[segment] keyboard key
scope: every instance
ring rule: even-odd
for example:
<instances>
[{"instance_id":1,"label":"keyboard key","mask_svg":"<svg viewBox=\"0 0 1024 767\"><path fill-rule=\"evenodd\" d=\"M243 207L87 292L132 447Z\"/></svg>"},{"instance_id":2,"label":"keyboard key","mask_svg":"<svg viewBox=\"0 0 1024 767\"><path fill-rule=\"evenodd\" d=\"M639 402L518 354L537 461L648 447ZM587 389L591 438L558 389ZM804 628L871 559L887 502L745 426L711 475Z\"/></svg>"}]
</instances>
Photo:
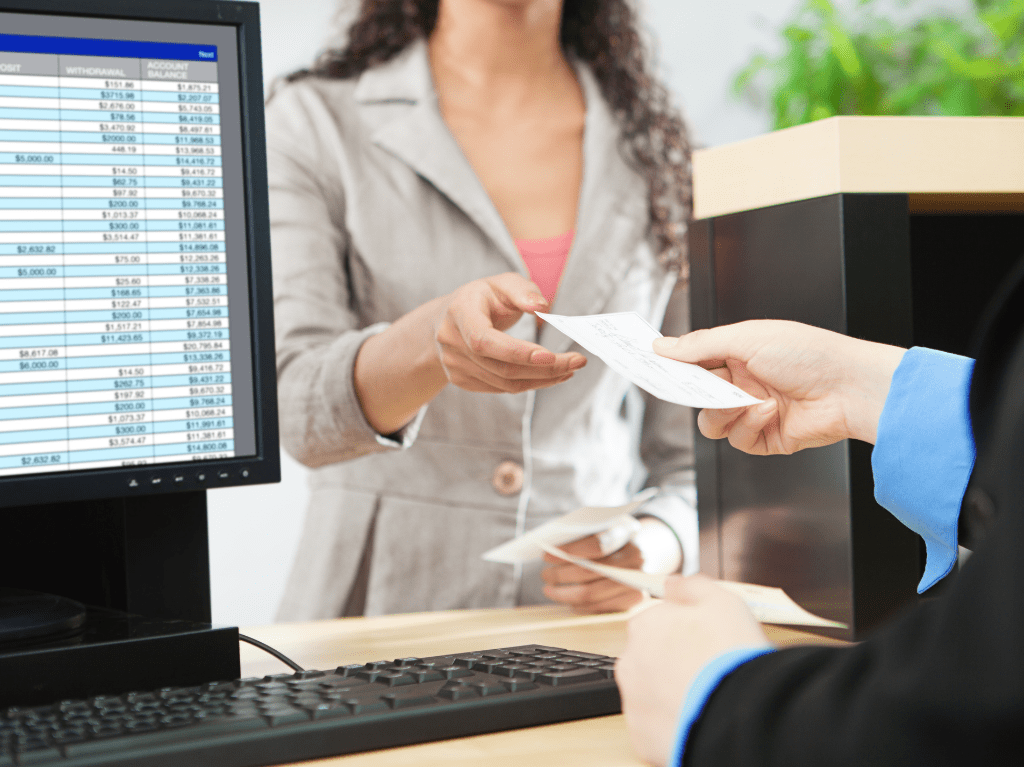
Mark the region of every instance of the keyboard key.
<instances>
[{"instance_id":1,"label":"keyboard key","mask_svg":"<svg viewBox=\"0 0 1024 767\"><path fill-rule=\"evenodd\" d=\"M469 677L473 676L473 672L467 668L453 665L453 666L444 667L437 670L446 678L451 679Z\"/></svg>"},{"instance_id":2,"label":"keyboard key","mask_svg":"<svg viewBox=\"0 0 1024 767\"><path fill-rule=\"evenodd\" d=\"M131 734L154 731L159 728L159 726L156 721L145 719L147 720L139 720L126 724L124 729L126 733Z\"/></svg>"},{"instance_id":3,"label":"keyboard key","mask_svg":"<svg viewBox=\"0 0 1024 767\"><path fill-rule=\"evenodd\" d=\"M339 702L323 702L310 711L314 720L322 720L335 718L352 716L352 712L349 707Z\"/></svg>"},{"instance_id":4,"label":"keyboard key","mask_svg":"<svg viewBox=\"0 0 1024 767\"><path fill-rule=\"evenodd\" d=\"M416 680L413 676L399 671L388 671L380 673L375 681L379 684L385 684L391 687L415 684Z\"/></svg>"},{"instance_id":5,"label":"keyboard key","mask_svg":"<svg viewBox=\"0 0 1024 767\"><path fill-rule=\"evenodd\" d=\"M479 697L479 692L475 688L459 683L457 684L450 684L443 687L438 691L438 696L452 701L475 697Z\"/></svg>"},{"instance_id":6,"label":"keyboard key","mask_svg":"<svg viewBox=\"0 0 1024 767\"><path fill-rule=\"evenodd\" d=\"M419 690L412 690L385 694L381 697L392 709L405 708L436 703L433 696L425 694Z\"/></svg>"},{"instance_id":7,"label":"keyboard key","mask_svg":"<svg viewBox=\"0 0 1024 767\"><path fill-rule=\"evenodd\" d=\"M510 692L518 692L539 689L538 685L526 679L514 679L501 682Z\"/></svg>"},{"instance_id":8,"label":"keyboard key","mask_svg":"<svg viewBox=\"0 0 1024 767\"><path fill-rule=\"evenodd\" d=\"M337 690L344 688L353 688L369 684L366 680L355 677L342 677L334 675L318 682L315 688L325 691Z\"/></svg>"},{"instance_id":9,"label":"keyboard key","mask_svg":"<svg viewBox=\"0 0 1024 767\"><path fill-rule=\"evenodd\" d=\"M92 739L100 739L112 737L119 735L123 732L123 728L119 725L113 724L107 724L91 727L88 732Z\"/></svg>"},{"instance_id":10,"label":"keyboard key","mask_svg":"<svg viewBox=\"0 0 1024 767\"><path fill-rule=\"evenodd\" d=\"M558 686L605 679L604 673L595 669L584 668L568 671L550 672L537 675L534 680L536 681L553 686Z\"/></svg>"},{"instance_id":11,"label":"keyboard key","mask_svg":"<svg viewBox=\"0 0 1024 767\"><path fill-rule=\"evenodd\" d=\"M288 685L282 681L273 681L269 682L265 682L255 685L258 692L265 694L285 693L288 689Z\"/></svg>"},{"instance_id":12,"label":"keyboard key","mask_svg":"<svg viewBox=\"0 0 1024 767\"><path fill-rule=\"evenodd\" d=\"M87 737L84 729L70 729L57 732L50 738L56 746L85 741Z\"/></svg>"},{"instance_id":13,"label":"keyboard key","mask_svg":"<svg viewBox=\"0 0 1024 767\"><path fill-rule=\"evenodd\" d=\"M479 682L472 682L468 684L477 690L481 696L497 695L509 692L508 688L500 682L494 681L483 681Z\"/></svg>"},{"instance_id":14,"label":"keyboard key","mask_svg":"<svg viewBox=\"0 0 1024 767\"><path fill-rule=\"evenodd\" d=\"M354 695L358 695L367 690L354 685L354 686L335 689L328 691L324 690L321 694L325 699L337 701L351 699Z\"/></svg>"},{"instance_id":15,"label":"keyboard key","mask_svg":"<svg viewBox=\"0 0 1024 767\"><path fill-rule=\"evenodd\" d=\"M278 726L310 721L311 716L307 711L299 709L282 707L267 710L263 712L263 717L270 726Z\"/></svg>"},{"instance_id":16,"label":"keyboard key","mask_svg":"<svg viewBox=\"0 0 1024 767\"><path fill-rule=\"evenodd\" d=\"M421 671L412 671L411 674L415 679L417 683L423 683L433 681L441 680L446 678L446 676L440 672L435 670L425 670Z\"/></svg>"},{"instance_id":17,"label":"keyboard key","mask_svg":"<svg viewBox=\"0 0 1024 767\"><path fill-rule=\"evenodd\" d=\"M477 661L472 666L472 670L488 673L493 673L494 669L499 667L503 664L498 661Z\"/></svg>"},{"instance_id":18,"label":"keyboard key","mask_svg":"<svg viewBox=\"0 0 1024 767\"><path fill-rule=\"evenodd\" d=\"M184 726L191 724L193 720L192 716L188 714L176 714L163 717L159 720L159 723L162 728L172 728Z\"/></svg>"},{"instance_id":19,"label":"keyboard key","mask_svg":"<svg viewBox=\"0 0 1024 767\"><path fill-rule=\"evenodd\" d=\"M614 678L614 665L612 664L600 666L597 669L603 672L606 678Z\"/></svg>"},{"instance_id":20,"label":"keyboard key","mask_svg":"<svg viewBox=\"0 0 1024 767\"><path fill-rule=\"evenodd\" d=\"M353 675L365 667L361 664L349 664L349 665L337 667L335 673L342 677L347 677Z\"/></svg>"},{"instance_id":21,"label":"keyboard key","mask_svg":"<svg viewBox=\"0 0 1024 767\"><path fill-rule=\"evenodd\" d=\"M291 704L296 707L306 709L311 709L323 702L323 700L320 695L313 693L303 693L305 694L295 696L290 699Z\"/></svg>"},{"instance_id":22,"label":"keyboard key","mask_svg":"<svg viewBox=\"0 0 1024 767\"><path fill-rule=\"evenodd\" d=\"M297 680L306 680L320 678L326 676L326 672L315 670L304 670L306 671L296 672L292 677Z\"/></svg>"},{"instance_id":23,"label":"keyboard key","mask_svg":"<svg viewBox=\"0 0 1024 767\"><path fill-rule=\"evenodd\" d=\"M532 666L519 665L506 667L514 671L510 676L532 680L536 678L539 674L547 673L546 669L540 669Z\"/></svg>"},{"instance_id":24,"label":"keyboard key","mask_svg":"<svg viewBox=\"0 0 1024 767\"><path fill-rule=\"evenodd\" d=\"M419 664L421 660L420 658L409 658L396 659L393 665L400 667L404 667L413 666Z\"/></svg>"},{"instance_id":25,"label":"keyboard key","mask_svg":"<svg viewBox=\"0 0 1024 767\"><path fill-rule=\"evenodd\" d=\"M350 709L352 714L361 714L374 712L388 709L388 704L379 699L375 700L362 700L353 698L342 701Z\"/></svg>"}]
</instances>

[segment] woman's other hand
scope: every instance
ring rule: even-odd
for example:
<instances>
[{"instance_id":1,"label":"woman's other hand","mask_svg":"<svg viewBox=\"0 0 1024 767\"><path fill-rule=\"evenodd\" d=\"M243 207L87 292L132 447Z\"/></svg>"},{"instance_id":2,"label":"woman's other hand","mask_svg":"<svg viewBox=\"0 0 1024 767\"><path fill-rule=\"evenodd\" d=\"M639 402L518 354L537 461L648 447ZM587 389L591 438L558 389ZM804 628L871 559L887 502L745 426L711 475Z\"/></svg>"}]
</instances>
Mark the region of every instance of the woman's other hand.
<instances>
[{"instance_id":1,"label":"woman's other hand","mask_svg":"<svg viewBox=\"0 0 1024 767\"><path fill-rule=\"evenodd\" d=\"M754 455L789 454L807 448L827 445L850 437L874 444L878 421L895 372L906 350L900 348L861 340L795 322L768 320L752 321L693 332L677 339L657 339L653 349L663 356L703 366L764 402L760 405L722 410L702 410L697 418L701 433L712 439L727 438L734 447Z\"/></svg>"},{"instance_id":2,"label":"woman's other hand","mask_svg":"<svg viewBox=\"0 0 1024 767\"><path fill-rule=\"evenodd\" d=\"M473 281L459 288L441 302L434 320L434 337L438 360L449 382L468 391L496 393L515 393L549 387L565 381L586 364L586 358L577 352L555 354L536 344L516 339L503 332L514 325L524 313L547 310L548 304L534 284L515 272Z\"/></svg>"},{"instance_id":3,"label":"woman's other hand","mask_svg":"<svg viewBox=\"0 0 1024 767\"><path fill-rule=\"evenodd\" d=\"M548 565L540 575L545 582L544 593L551 600L569 606L577 612L586 614L623 611L643 600L643 594L639 591L611 580L580 566L546 553L543 558ZM561 550L570 555L604 564L631 569L640 569L643 564L643 556L638 546L629 542L609 554L607 544L603 546L600 535L593 535L559 546Z\"/></svg>"}]
</instances>

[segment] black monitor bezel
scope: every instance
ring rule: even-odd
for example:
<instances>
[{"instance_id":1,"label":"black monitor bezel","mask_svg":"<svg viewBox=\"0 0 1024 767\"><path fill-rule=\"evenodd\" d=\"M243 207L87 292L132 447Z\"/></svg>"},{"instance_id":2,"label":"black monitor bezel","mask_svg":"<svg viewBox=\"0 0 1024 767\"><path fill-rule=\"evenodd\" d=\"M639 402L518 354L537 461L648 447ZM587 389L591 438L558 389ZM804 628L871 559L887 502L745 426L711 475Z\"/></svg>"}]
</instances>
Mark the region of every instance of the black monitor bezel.
<instances>
[{"instance_id":1,"label":"black monitor bezel","mask_svg":"<svg viewBox=\"0 0 1024 767\"><path fill-rule=\"evenodd\" d=\"M54 473L0 477L0 516L5 508L47 503L170 493L280 481L280 470L269 221L259 5L254 2L224 2L220 0L94 0L73 4L63 0L0 0L0 11L44 15L228 25L237 29L240 108L247 119L242 120L242 144L249 268L250 316L255 421L256 455L247 457L87 470L68 474Z\"/></svg>"}]
</instances>

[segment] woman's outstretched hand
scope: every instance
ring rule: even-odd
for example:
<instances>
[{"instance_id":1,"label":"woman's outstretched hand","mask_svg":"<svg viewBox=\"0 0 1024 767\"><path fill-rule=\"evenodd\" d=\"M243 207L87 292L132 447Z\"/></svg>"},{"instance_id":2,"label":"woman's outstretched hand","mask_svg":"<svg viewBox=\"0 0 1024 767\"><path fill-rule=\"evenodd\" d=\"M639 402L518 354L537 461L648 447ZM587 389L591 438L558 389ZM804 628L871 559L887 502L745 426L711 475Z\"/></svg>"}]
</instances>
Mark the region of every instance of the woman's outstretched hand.
<instances>
[{"instance_id":1,"label":"woman's outstretched hand","mask_svg":"<svg viewBox=\"0 0 1024 767\"><path fill-rule=\"evenodd\" d=\"M759 455L788 454L807 448L827 445L850 437L874 444L878 422L896 369L906 350L850 337L796 322L763 320L695 331L679 338L656 339L654 349L659 355L702 366L765 402L759 405L723 410L702 410L697 418L701 433L712 439L728 438L731 445L745 452Z\"/></svg>"},{"instance_id":2,"label":"woman's outstretched hand","mask_svg":"<svg viewBox=\"0 0 1024 767\"><path fill-rule=\"evenodd\" d=\"M577 352L555 354L537 344L513 338L504 332L517 322L524 313L547 310L548 304L534 284L516 273L507 273L467 283L443 299L434 318L433 330L438 360L449 382L468 391L499 393L515 393L552 386L565 381L586 364L586 358Z\"/></svg>"},{"instance_id":3,"label":"woman's outstretched hand","mask_svg":"<svg viewBox=\"0 0 1024 767\"><path fill-rule=\"evenodd\" d=\"M548 387L564 382L587 363L584 355L575 352L556 354L536 344L505 334L524 314L548 308L536 285L514 272L472 281L447 294L421 305L363 343L355 360L354 375L356 392L367 421L379 434L393 434L410 422L422 406L434 398L448 383L473 392L515 393Z\"/></svg>"}]
</instances>

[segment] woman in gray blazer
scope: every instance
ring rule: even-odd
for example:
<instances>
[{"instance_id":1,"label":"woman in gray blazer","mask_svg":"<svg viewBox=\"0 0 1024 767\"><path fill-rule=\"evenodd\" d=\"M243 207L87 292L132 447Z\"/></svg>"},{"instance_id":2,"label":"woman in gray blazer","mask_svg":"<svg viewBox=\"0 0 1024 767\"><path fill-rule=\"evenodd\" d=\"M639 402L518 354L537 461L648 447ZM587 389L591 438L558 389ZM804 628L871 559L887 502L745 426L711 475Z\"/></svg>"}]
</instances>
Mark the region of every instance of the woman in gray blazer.
<instances>
[{"instance_id":1,"label":"woman in gray blazer","mask_svg":"<svg viewBox=\"0 0 1024 767\"><path fill-rule=\"evenodd\" d=\"M314 471L304 534L278 617L288 620L541 602L544 596L585 611L623 609L640 595L567 563L518 567L482 562L481 552L581 505L619 505L647 486L657 491L639 510L641 534L611 555L592 537L568 547L579 555L637 568L644 558L692 573L697 555L689 410L650 399L531 313L539 308L570 315L634 310L673 336L687 330L683 240L689 208L689 150L684 127L646 66L629 0L364 0L345 48L327 52L312 69L291 76L267 106L281 427L285 448ZM567 243L556 268L523 259L536 241ZM546 284L546 299L530 276Z\"/></svg>"}]
</instances>

